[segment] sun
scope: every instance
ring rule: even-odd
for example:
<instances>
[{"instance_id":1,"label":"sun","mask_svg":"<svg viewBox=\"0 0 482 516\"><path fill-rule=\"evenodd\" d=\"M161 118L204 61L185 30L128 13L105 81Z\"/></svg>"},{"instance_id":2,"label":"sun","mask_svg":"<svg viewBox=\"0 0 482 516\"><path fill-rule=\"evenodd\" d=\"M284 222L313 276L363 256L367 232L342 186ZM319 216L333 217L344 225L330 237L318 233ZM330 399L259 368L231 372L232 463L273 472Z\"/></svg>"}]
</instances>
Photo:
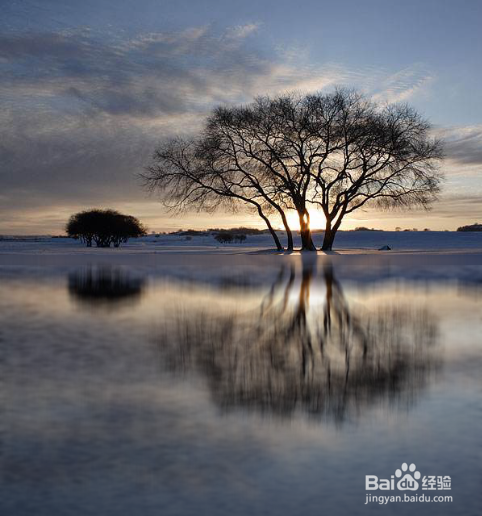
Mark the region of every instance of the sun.
<instances>
[{"instance_id":1,"label":"sun","mask_svg":"<svg viewBox=\"0 0 482 516\"><path fill-rule=\"evenodd\" d=\"M310 229L325 229L326 218L321 210L310 210ZM299 219L298 215L295 210L291 210L287 212L287 217L288 223L291 229L296 231L300 229Z\"/></svg>"}]
</instances>

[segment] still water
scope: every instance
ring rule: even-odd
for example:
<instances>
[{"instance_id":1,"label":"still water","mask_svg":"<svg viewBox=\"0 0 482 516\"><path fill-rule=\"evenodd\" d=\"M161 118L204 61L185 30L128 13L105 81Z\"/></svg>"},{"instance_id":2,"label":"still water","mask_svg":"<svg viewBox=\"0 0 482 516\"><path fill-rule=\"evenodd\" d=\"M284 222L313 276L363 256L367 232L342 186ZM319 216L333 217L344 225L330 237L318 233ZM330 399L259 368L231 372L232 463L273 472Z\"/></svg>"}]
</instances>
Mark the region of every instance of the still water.
<instances>
[{"instance_id":1,"label":"still water","mask_svg":"<svg viewBox=\"0 0 482 516\"><path fill-rule=\"evenodd\" d=\"M482 379L482 265L455 263L373 261L346 257L303 259L296 257L246 257L242 260L227 256L216 259L190 257L137 267L97 263L63 267L0 267L0 401L1 515L124 515L369 514L482 514ZM403 463L415 463L422 476L451 476L451 490L416 492L431 495L452 495L452 503L366 503L365 474L390 479ZM370 491L371 495L397 495L405 492Z\"/></svg>"}]
</instances>

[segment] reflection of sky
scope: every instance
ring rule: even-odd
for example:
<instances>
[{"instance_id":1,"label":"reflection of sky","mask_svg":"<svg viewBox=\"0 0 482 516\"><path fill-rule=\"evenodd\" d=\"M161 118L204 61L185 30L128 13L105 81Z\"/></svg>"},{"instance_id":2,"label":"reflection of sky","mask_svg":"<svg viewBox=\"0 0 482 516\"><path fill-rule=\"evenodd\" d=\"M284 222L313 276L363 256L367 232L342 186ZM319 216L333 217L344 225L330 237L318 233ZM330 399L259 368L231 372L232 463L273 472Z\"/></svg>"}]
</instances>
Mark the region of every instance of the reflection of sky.
<instances>
[{"instance_id":1,"label":"reflection of sky","mask_svg":"<svg viewBox=\"0 0 482 516\"><path fill-rule=\"evenodd\" d=\"M329 420L317 421L304 414L295 414L289 420L243 411L225 412L213 404L204 378L195 375L177 376L162 371L157 341L164 319L173 312L189 314L201 309L213 313L253 313L269 290L269 282L254 289L225 288L213 273L202 282L157 278L147 282L141 297L111 309L99 304L90 309L69 296L66 276L44 274L27 277L18 272L3 277L0 293L0 340L3 348L1 382L2 496L0 504L1 514L105 514L246 514L251 513L296 514L302 506L304 514L360 514L365 510L364 474L390 475L403 462L415 462L423 474L452 475L454 502L451 506L396 508L396 514L477 514L479 464L476 452L481 426L479 366L482 350L476 337L481 331L480 294L449 284L405 283L401 280L369 286L352 282L344 289L346 300L354 310L375 311L381 306L411 302L413 306L430 309L437 317L444 368L408 410L390 410L382 403L338 426ZM320 305L326 289L318 279L312 286L313 309ZM462 347L467 359L460 362L457 350Z\"/></svg>"},{"instance_id":2,"label":"reflection of sky","mask_svg":"<svg viewBox=\"0 0 482 516\"><path fill-rule=\"evenodd\" d=\"M362 224L390 230L397 226L451 230L480 216L481 118L480 68L481 38L479 28L481 2L469 0L460 5L451 2L415 1L386 5L374 0L361 4L353 0L338 2L305 2L302 16L298 5L286 0L236 3L213 0L160 3L154 0L118 2L111 0L77 2L53 0L7 1L2 4L0 51L0 95L2 99L0 150L2 164L0 204L2 215L0 233L59 233L72 210L97 206L108 206L128 211L142 218L152 230L260 224L252 214L184 215L171 219L153 199L147 199L135 175L149 158L156 143L164 136L196 130L206 112L215 104L250 101L255 95L289 90L312 91L339 84L356 87L382 101L408 101L435 124L436 132L447 140L447 159L444 166L448 179L442 200L431 213L355 213L345 224L346 229Z\"/></svg>"}]
</instances>

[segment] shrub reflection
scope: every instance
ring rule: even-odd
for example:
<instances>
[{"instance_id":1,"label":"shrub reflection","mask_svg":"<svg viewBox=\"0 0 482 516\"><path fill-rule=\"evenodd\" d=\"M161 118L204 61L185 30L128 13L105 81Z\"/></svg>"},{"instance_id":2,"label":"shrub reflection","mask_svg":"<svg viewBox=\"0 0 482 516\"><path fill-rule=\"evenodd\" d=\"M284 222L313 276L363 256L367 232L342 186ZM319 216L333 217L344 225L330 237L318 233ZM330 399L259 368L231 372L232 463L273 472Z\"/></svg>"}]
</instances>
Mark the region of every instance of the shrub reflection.
<instances>
[{"instance_id":1,"label":"shrub reflection","mask_svg":"<svg viewBox=\"0 0 482 516\"><path fill-rule=\"evenodd\" d=\"M142 278L134 277L129 273L119 268L103 267L83 269L69 275L68 280L68 286L69 294L76 300L88 305L109 305L137 301L141 296L144 286L144 281Z\"/></svg>"},{"instance_id":2,"label":"shrub reflection","mask_svg":"<svg viewBox=\"0 0 482 516\"><path fill-rule=\"evenodd\" d=\"M326 263L318 275L315 262L304 263L299 276L294 268L281 269L269 292L256 310L246 313L231 311L216 313L202 309L184 316L178 311L162 330L160 346L165 364L173 372L200 373L206 378L215 403L224 408L245 407L288 416L298 410L321 416L328 415L340 421L370 405L381 403L410 405L428 381L438 362L434 352L438 334L436 319L429 311L411 306L380 306L374 310L350 307L330 263ZM310 291L315 284L322 293L310 307Z\"/></svg>"}]
</instances>

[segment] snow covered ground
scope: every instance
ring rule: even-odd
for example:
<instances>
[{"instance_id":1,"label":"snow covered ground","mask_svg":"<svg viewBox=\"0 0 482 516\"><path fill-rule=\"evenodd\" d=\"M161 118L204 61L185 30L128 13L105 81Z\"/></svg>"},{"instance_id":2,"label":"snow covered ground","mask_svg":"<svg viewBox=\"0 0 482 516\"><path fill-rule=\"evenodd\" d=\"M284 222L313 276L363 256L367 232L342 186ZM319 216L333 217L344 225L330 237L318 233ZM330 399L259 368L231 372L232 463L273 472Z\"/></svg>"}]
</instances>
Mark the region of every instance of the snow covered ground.
<instances>
[{"instance_id":1,"label":"snow covered ground","mask_svg":"<svg viewBox=\"0 0 482 516\"><path fill-rule=\"evenodd\" d=\"M337 237L335 251L328 256L324 253L277 253L268 234L249 236L244 244L219 245L212 236L194 236L190 239L176 235L149 236L133 240L119 248L88 248L78 241L65 238L37 237L0 239L0 277L23 274L36 275L62 275L84 267L110 266L126 268L145 277L167 277L209 283L260 286L272 282L281 267L305 267L310 260L321 271L327 261L333 263L343 280L366 284L395 279L407 281L455 281L465 284L482 285L482 233L432 232L341 232ZM316 246L321 244L321 234L314 234ZM389 245L392 251L378 251L383 245Z\"/></svg>"},{"instance_id":2,"label":"snow covered ground","mask_svg":"<svg viewBox=\"0 0 482 516\"><path fill-rule=\"evenodd\" d=\"M259 235L249 235L243 244L219 244L212 235L200 236L161 235L157 237L153 235L131 240L118 249L104 249L86 248L81 242L66 238L32 237L0 237L0 254L13 253L31 253L35 254L44 253L62 254L67 253L85 253L98 255L108 253L168 253L228 253L274 251L273 241L269 233ZM338 233L334 248L335 252L358 252L365 254L379 249L387 245L395 252L417 251L434 252L451 252L482 251L482 232L467 233L461 232L416 232L351 231ZM322 234L314 233L315 246L320 247L322 242ZM295 234L295 247L300 245L299 237ZM282 243L286 241L285 235L280 232Z\"/></svg>"}]
</instances>

